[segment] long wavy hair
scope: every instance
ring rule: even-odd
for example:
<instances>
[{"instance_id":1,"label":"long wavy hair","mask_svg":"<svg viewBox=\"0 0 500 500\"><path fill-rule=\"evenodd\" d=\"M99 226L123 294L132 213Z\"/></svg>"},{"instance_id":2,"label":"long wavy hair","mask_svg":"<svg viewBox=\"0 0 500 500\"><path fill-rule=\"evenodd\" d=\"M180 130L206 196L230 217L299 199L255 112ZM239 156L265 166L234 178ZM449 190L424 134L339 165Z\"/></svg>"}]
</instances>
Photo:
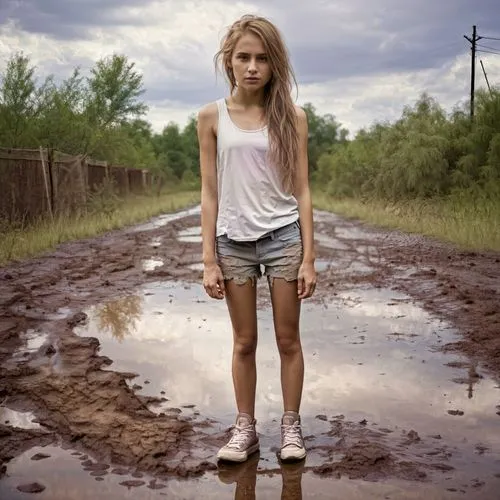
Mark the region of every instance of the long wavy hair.
<instances>
[{"instance_id":1,"label":"long wavy hair","mask_svg":"<svg viewBox=\"0 0 500 500\"><path fill-rule=\"evenodd\" d=\"M269 61L271 72L271 78L264 90L264 99L265 119L267 126L270 145L269 153L272 163L278 167L284 188L288 191L293 191L295 175L297 167L299 146L297 120L297 114L291 96L293 84L297 84L286 46L277 27L265 18L253 15L244 15L230 26L227 33L222 39L220 48L214 57L216 69L221 65L230 85L231 94L235 91L237 84L231 68L231 60L235 47L241 36L247 33L251 33L259 37L263 44Z\"/></svg>"}]
</instances>

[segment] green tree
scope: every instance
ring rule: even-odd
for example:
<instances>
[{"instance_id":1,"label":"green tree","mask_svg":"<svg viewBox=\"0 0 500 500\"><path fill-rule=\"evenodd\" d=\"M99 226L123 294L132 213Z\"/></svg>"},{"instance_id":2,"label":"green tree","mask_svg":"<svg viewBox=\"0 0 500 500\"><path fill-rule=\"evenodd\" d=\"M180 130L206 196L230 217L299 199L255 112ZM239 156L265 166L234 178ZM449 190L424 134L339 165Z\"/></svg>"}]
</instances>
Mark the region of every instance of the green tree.
<instances>
[{"instance_id":1,"label":"green tree","mask_svg":"<svg viewBox=\"0 0 500 500\"><path fill-rule=\"evenodd\" d=\"M182 147L186 156L189 160L190 170L195 178L199 178L200 173L199 154L199 147L197 133L197 121L195 116L191 116L181 135L182 141Z\"/></svg>"},{"instance_id":2,"label":"green tree","mask_svg":"<svg viewBox=\"0 0 500 500\"><path fill-rule=\"evenodd\" d=\"M29 58L21 53L17 53L11 57L7 63L5 73L1 76L0 95L0 141L2 145L15 148L25 146L36 141L36 131L34 125L35 120L42 110L45 88L49 83L49 78L42 86L38 87L35 73L36 68L30 64Z\"/></svg>"},{"instance_id":3,"label":"green tree","mask_svg":"<svg viewBox=\"0 0 500 500\"><path fill-rule=\"evenodd\" d=\"M141 116L145 114L148 108L139 98L144 93L143 78L141 74L134 70L135 63L130 63L126 56L114 54L109 57L100 59L91 70L91 75L88 79L88 100L85 107L84 112L95 134L89 140L84 151L92 152L106 136L105 132L108 128Z\"/></svg>"},{"instance_id":4,"label":"green tree","mask_svg":"<svg viewBox=\"0 0 500 500\"><path fill-rule=\"evenodd\" d=\"M58 86L51 80L44 90L44 105L36 122L36 137L38 142L45 147L54 148L70 154L77 154L83 152L85 146L89 141L92 134L92 129L85 116L84 111L87 92L84 79L77 68L69 78L65 80Z\"/></svg>"},{"instance_id":5,"label":"green tree","mask_svg":"<svg viewBox=\"0 0 500 500\"><path fill-rule=\"evenodd\" d=\"M176 123L170 122L163 130L161 134L157 134L154 138L154 146L157 156L162 158L165 165L173 172L177 179L181 179L186 170L192 170L191 160L185 150L185 142L181 133L179 127Z\"/></svg>"},{"instance_id":6,"label":"green tree","mask_svg":"<svg viewBox=\"0 0 500 500\"><path fill-rule=\"evenodd\" d=\"M311 103L307 103L302 106L307 116L309 133L308 150L309 163L312 173L317 168L319 159L322 154L330 152L336 143L341 141L345 142L348 132L344 129L340 132L340 125L336 120L334 116L330 114L326 114L322 116L318 115L315 107Z\"/></svg>"}]
</instances>

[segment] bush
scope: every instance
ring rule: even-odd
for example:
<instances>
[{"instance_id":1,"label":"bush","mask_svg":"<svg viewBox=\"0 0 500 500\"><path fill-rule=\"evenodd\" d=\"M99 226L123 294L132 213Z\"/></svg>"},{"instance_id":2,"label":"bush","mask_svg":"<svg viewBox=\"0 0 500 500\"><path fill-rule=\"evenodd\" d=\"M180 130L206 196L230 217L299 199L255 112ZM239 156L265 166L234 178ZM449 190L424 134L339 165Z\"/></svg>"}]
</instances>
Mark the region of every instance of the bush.
<instances>
[{"instance_id":1,"label":"bush","mask_svg":"<svg viewBox=\"0 0 500 500\"><path fill-rule=\"evenodd\" d=\"M468 196L480 192L497 193L500 187L500 92L496 90L491 93L478 92L475 119L472 125L465 109L456 109L448 116L435 100L423 94L413 107L406 107L400 119L392 124L376 124L367 130L361 130L353 140L336 144L332 151L321 156L313 180L315 185L334 197L373 197L390 201L444 197L461 190Z\"/></svg>"}]
</instances>

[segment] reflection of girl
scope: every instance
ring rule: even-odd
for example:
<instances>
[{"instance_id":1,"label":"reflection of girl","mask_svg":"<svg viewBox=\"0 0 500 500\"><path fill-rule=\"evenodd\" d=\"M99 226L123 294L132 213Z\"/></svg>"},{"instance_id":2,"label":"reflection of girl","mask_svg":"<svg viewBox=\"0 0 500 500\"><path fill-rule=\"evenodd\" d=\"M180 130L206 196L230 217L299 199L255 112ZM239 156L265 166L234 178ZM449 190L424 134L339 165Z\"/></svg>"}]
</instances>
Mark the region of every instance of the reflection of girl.
<instances>
[{"instance_id":1,"label":"reflection of girl","mask_svg":"<svg viewBox=\"0 0 500 500\"><path fill-rule=\"evenodd\" d=\"M216 57L221 62L231 87L230 96L204 106L199 112L198 125L202 187L201 191L204 274L203 283L208 295L217 299L226 298L233 329L233 352L232 371L238 414L234 431L230 441L218 452L218 458L233 461L243 461L260 448L254 418L256 382L255 354L257 342L256 285L262 264L270 286L275 332L281 360L281 380L284 405L284 412L281 423L281 460L302 459L306 456L299 414L303 382L304 366L299 332L300 302L313 294L316 282L314 262L312 203L309 190L307 149L308 127L305 112L293 104L290 94L293 75L285 46L276 27L263 17L244 16L231 26Z\"/></svg>"}]
</instances>

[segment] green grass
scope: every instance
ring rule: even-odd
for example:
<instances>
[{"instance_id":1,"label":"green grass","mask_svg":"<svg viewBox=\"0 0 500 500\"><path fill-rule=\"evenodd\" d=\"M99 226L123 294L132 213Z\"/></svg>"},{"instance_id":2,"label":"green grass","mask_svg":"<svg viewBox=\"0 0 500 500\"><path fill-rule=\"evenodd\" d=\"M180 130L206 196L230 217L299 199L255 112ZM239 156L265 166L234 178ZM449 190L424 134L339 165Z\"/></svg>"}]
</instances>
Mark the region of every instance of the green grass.
<instances>
[{"instance_id":1,"label":"green grass","mask_svg":"<svg viewBox=\"0 0 500 500\"><path fill-rule=\"evenodd\" d=\"M27 227L5 227L1 229L0 248L0 267L12 261L34 256L48 250L63 242L96 236L105 232L139 223L159 214L175 211L198 203L200 198L199 191L182 191L174 193L165 193L158 196L154 195L129 197L125 200L116 200L111 208L107 205L106 210L98 211L80 216L60 216L51 221L47 217Z\"/></svg>"},{"instance_id":2,"label":"green grass","mask_svg":"<svg viewBox=\"0 0 500 500\"><path fill-rule=\"evenodd\" d=\"M383 228L398 229L406 232L422 234L453 243L462 248L473 250L491 250L500 251L500 200L489 200L485 199L477 201L462 199L448 199L429 201L410 200L403 203L390 203L382 201L363 201L359 199L335 199L315 188L313 195L313 200L315 208L337 213L346 217L358 219Z\"/></svg>"}]
</instances>

